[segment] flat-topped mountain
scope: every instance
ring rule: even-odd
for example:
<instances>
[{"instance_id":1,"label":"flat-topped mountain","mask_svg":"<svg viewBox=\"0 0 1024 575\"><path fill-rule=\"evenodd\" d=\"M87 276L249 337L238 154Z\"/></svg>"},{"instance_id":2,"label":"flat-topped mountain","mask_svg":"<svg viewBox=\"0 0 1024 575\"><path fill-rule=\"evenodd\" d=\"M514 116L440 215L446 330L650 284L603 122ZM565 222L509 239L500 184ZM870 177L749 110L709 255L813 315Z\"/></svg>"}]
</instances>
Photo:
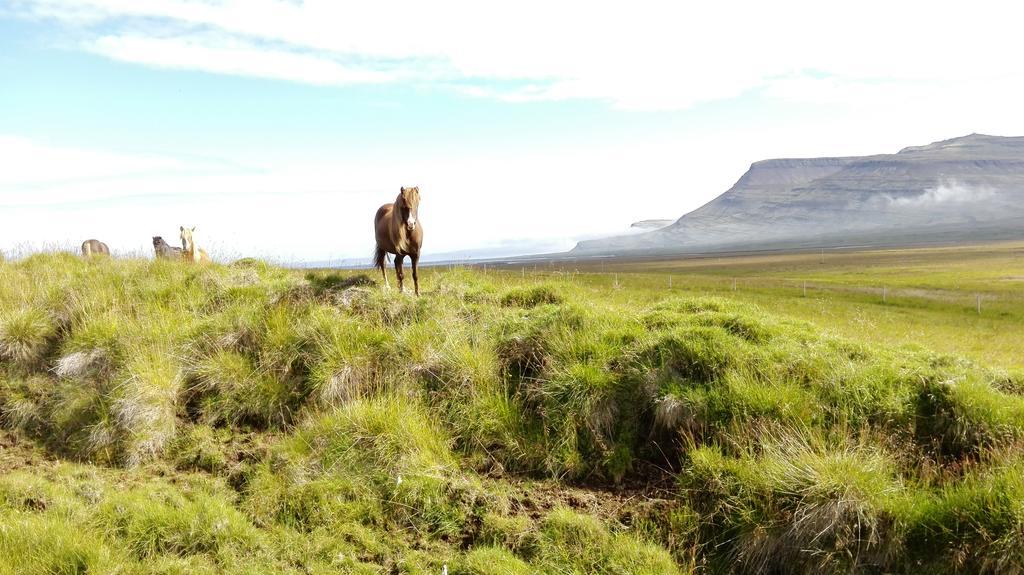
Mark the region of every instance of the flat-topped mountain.
<instances>
[{"instance_id":1,"label":"flat-topped mountain","mask_svg":"<svg viewBox=\"0 0 1024 575\"><path fill-rule=\"evenodd\" d=\"M921 146L907 147L897 153L858 157L765 160L756 162L728 191L664 228L641 234L580 242L572 252L585 254L682 253L851 245L894 245L946 241L972 241L1024 238L1024 137L1003 137L974 134Z\"/></svg>"}]
</instances>

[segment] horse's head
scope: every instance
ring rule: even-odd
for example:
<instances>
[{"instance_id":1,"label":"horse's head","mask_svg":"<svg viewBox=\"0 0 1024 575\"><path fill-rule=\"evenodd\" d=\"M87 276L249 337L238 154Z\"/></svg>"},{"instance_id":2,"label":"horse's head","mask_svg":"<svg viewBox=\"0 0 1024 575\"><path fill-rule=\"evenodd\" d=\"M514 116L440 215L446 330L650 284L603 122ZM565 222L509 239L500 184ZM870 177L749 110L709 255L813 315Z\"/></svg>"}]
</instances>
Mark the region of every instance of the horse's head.
<instances>
[{"instance_id":1,"label":"horse's head","mask_svg":"<svg viewBox=\"0 0 1024 575\"><path fill-rule=\"evenodd\" d=\"M396 203L396 207L399 211L402 221L410 232L415 230L418 223L418 208L420 201L420 196L418 187L401 187L401 191Z\"/></svg>"},{"instance_id":2,"label":"horse's head","mask_svg":"<svg viewBox=\"0 0 1024 575\"><path fill-rule=\"evenodd\" d=\"M180 229L180 237L182 244L182 249L186 251L191 251L194 244L193 233L196 229L196 227L188 228L181 226Z\"/></svg>"}]
</instances>

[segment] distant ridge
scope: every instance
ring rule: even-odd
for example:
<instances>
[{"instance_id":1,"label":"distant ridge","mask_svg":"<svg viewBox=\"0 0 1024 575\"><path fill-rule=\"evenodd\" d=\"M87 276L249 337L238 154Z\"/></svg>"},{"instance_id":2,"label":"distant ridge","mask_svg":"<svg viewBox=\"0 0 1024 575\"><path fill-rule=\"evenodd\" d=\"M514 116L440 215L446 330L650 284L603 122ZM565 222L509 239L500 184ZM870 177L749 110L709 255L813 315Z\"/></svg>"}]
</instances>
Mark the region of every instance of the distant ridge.
<instances>
[{"instance_id":1,"label":"distant ridge","mask_svg":"<svg viewBox=\"0 0 1024 575\"><path fill-rule=\"evenodd\" d=\"M580 242L571 253L582 255L685 253L857 245L892 245L1024 238L1024 138L972 134L962 137L902 149L898 153L858 157L772 159L755 162L728 191L666 227L645 233Z\"/></svg>"}]
</instances>

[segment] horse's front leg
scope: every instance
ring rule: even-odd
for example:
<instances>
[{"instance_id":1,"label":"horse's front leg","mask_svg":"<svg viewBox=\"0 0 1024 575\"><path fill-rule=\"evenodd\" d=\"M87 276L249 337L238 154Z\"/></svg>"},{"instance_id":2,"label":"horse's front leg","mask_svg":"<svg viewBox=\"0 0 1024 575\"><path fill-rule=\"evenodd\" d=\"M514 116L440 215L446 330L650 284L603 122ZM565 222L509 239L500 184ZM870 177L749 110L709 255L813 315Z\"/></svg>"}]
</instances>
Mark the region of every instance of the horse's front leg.
<instances>
[{"instance_id":1,"label":"horse's front leg","mask_svg":"<svg viewBox=\"0 0 1024 575\"><path fill-rule=\"evenodd\" d=\"M418 286L418 269L419 253L411 255L412 274L414 282L415 293L418 297L419 293Z\"/></svg>"},{"instance_id":2,"label":"horse's front leg","mask_svg":"<svg viewBox=\"0 0 1024 575\"><path fill-rule=\"evenodd\" d=\"M399 292L403 292L403 282L404 278L403 267L404 255L396 255L395 262L396 277L398 282Z\"/></svg>"}]
</instances>

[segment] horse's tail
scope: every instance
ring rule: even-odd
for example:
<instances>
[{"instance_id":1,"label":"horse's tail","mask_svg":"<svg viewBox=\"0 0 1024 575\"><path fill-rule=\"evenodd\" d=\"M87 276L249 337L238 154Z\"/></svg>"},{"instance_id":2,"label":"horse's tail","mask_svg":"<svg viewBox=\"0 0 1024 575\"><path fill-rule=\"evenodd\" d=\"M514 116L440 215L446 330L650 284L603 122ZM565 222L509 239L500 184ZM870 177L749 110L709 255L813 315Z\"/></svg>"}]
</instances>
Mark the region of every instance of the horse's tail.
<instances>
[{"instance_id":1,"label":"horse's tail","mask_svg":"<svg viewBox=\"0 0 1024 575\"><path fill-rule=\"evenodd\" d=\"M375 267L381 267L389 262L389 257L387 252L379 247L376 247L374 255L374 263Z\"/></svg>"}]
</instances>

